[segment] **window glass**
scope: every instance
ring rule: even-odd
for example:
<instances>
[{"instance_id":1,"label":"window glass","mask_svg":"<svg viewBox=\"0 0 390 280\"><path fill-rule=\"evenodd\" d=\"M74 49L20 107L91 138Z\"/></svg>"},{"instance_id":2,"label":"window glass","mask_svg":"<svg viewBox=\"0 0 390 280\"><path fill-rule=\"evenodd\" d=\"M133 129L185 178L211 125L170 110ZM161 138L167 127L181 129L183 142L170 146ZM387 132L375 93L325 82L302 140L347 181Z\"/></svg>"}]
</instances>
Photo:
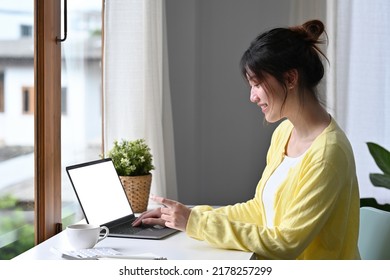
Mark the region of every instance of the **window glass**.
<instances>
[{"instance_id":1,"label":"window glass","mask_svg":"<svg viewBox=\"0 0 390 280\"><path fill-rule=\"evenodd\" d=\"M25 251L34 245L34 119L33 111L34 107L33 93L34 95L33 32L34 15L33 10L34 0L20 0L16 1L6 0L0 0L0 179L0 259L9 259Z\"/></svg>"},{"instance_id":2,"label":"window glass","mask_svg":"<svg viewBox=\"0 0 390 280\"><path fill-rule=\"evenodd\" d=\"M62 43L62 118L61 122L62 170L62 208L63 228L71 223L77 222L83 218L78 202L65 170L66 166L100 158L101 150L101 65L101 39L102 17L102 2L94 0L68 0L68 31L66 41Z\"/></svg>"}]
</instances>

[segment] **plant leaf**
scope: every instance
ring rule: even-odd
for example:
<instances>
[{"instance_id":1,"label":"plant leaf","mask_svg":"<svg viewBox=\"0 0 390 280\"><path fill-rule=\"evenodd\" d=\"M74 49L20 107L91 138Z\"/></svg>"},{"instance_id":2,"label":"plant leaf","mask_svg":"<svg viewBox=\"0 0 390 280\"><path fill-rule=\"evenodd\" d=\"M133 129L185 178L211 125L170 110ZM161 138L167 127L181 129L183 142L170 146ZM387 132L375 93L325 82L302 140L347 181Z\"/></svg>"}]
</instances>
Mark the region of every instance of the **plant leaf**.
<instances>
[{"instance_id":1,"label":"plant leaf","mask_svg":"<svg viewBox=\"0 0 390 280\"><path fill-rule=\"evenodd\" d=\"M390 189L390 175L384 174L370 173L370 179L373 185L378 187L382 187Z\"/></svg>"},{"instance_id":2,"label":"plant leaf","mask_svg":"<svg viewBox=\"0 0 390 280\"><path fill-rule=\"evenodd\" d=\"M377 144L370 142L367 143L370 152L376 163L379 168L386 174L390 175L390 152L381 146Z\"/></svg>"}]
</instances>

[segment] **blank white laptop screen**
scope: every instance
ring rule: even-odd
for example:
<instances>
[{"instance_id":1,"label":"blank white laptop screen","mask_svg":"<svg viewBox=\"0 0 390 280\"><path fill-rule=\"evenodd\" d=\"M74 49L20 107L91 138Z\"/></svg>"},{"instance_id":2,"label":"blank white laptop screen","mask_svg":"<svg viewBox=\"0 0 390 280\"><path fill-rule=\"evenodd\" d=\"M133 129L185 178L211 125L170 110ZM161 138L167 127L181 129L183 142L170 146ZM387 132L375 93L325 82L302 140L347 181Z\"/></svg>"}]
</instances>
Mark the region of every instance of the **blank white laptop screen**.
<instances>
[{"instance_id":1,"label":"blank white laptop screen","mask_svg":"<svg viewBox=\"0 0 390 280\"><path fill-rule=\"evenodd\" d=\"M102 161L95 164L87 165L67 170L71 179L76 192L84 212L88 221L87 223L101 225L126 216L133 214L133 212L119 178L113 165L112 161Z\"/></svg>"}]
</instances>

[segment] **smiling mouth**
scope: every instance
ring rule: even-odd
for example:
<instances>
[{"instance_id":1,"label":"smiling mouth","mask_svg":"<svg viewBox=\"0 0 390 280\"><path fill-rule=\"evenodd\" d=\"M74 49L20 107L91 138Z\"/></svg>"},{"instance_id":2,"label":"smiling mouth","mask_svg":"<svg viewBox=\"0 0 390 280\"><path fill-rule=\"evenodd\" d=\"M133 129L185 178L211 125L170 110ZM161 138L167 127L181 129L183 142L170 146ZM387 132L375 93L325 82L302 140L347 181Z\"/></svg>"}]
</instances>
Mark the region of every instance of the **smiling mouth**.
<instances>
[{"instance_id":1,"label":"smiling mouth","mask_svg":"<svg viewBox=\"0 0 390 280\"><path fill-rule=\"evenodd\" d=\"M265 104L259 104L259 105L263 112L268 108L268 104L264 103Z\"/></svg>"}]
</instances>

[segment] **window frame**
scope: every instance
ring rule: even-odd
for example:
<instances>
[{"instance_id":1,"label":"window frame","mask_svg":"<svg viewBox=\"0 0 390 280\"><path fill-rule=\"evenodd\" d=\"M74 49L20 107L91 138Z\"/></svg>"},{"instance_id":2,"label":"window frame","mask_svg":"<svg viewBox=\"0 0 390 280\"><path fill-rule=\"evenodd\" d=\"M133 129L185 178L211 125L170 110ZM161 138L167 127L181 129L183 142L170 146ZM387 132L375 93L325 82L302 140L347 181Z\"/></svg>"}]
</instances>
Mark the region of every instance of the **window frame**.
<instances>
[{"instance_id":1,"label":"window frame","mask_svg":"<svg viewBox=\"0 0 390 280\"><path fill-rule=\"evenodd\" d=\"M35 90L34 127L34 137L35 143L34 147L35 163L34 189L35 197L35 244L38 244L58 233L62 230L61 217L61 45L56 40L57 37L61 37L61 0L52 1L38 0L34 0L34 84Z\"/></svg>"}]
</instances>

